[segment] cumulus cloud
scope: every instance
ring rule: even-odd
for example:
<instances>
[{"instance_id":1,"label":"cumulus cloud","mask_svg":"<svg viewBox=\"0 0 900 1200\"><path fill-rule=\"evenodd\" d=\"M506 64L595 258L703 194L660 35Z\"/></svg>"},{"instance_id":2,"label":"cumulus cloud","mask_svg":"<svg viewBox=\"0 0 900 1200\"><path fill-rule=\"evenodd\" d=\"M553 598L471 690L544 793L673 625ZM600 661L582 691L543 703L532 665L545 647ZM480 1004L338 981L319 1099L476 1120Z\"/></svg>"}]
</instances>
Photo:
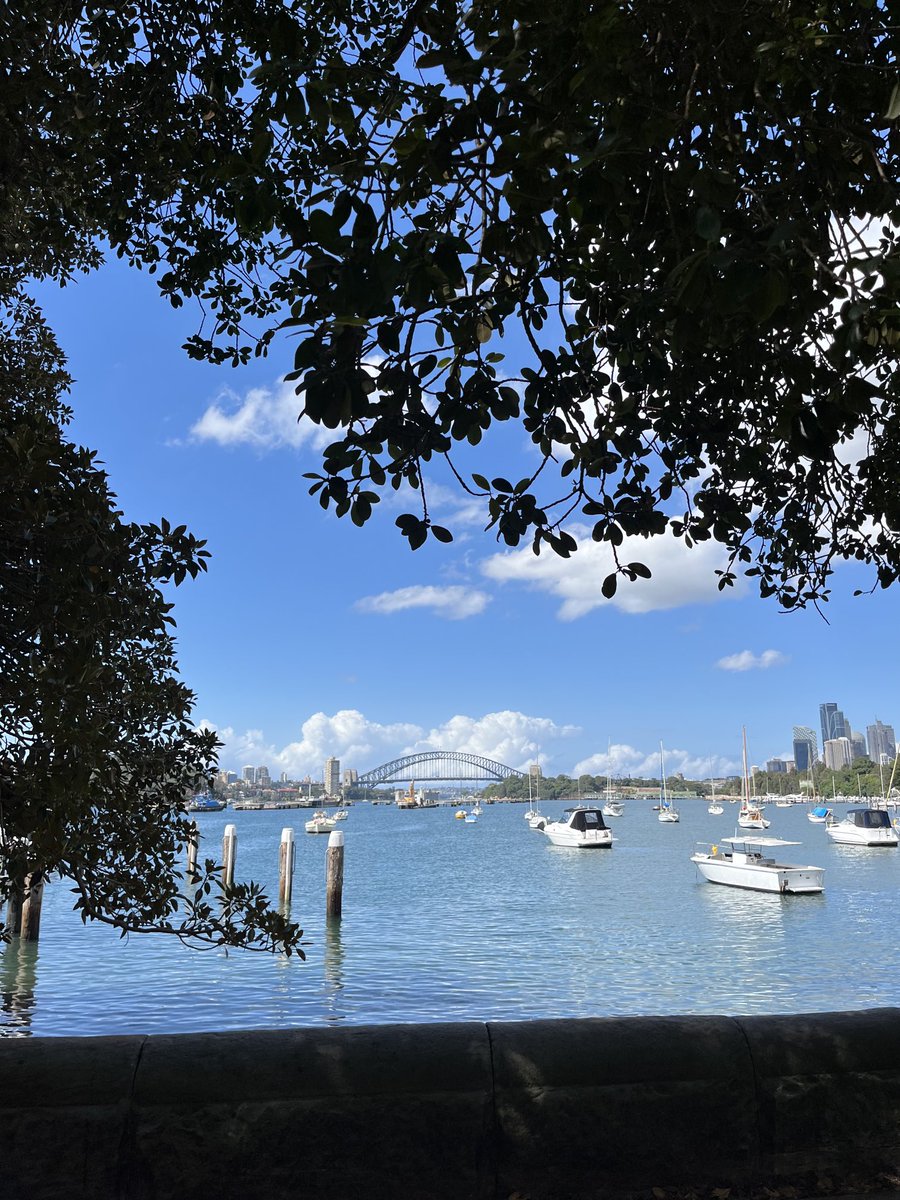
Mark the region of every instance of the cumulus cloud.
<instances>
[{"instance_id":1,"label":"cumulus cloud","mask_svg":"<svg viewBox=\"0 0 900 1200\"><path fill-rule=\"evenodd\" d=\"M190 429L191 438L200 441L211 441L223 446L245 445L263 451L287 447L296 449L305 446L319 451L335 439L334 431L322 428L305 418L297 419L303 403L295 393L293 384L283 382L272 388L253 388L242 397L229 390L223 391Z\"/></svg>"},{"instance_id":2,"label":"cumulus cloud","mask_svg":"<svg viewBox=\"0 0 900 1200\"><path fill-rule=\"evenodd\" d=\"M788 656L774 649L769 649L756 656L748 649L719 659L716 664L719 669L738 672L756 669L766 669L784 665L789 661Z\"/></svg>"},{"instance_id":3,"label":"cumulus cloud","mask_svg":"<svg viewBox=\"0 0 900 1200\"><path fill-rule=\"evenodd\" d=\"M733 588L719 592L715 570L726 566L726 553L714 542L701 543L690 550L670 532L650 539L628 538L618 550L621 562L640 561L652 571L652 579L639 579L633 583L621 579L615 596L609 601L600 594L603 580L614 568L611 546L591 541L587 529L574 528L570 531L579 543L578 551L567 560L546 551L536 557L529 548L495 554L482 563L482 572L491 580L523 584L558 597L562 602L557 612L559 619L569 621L582 617L597 608L610 605L626 613L640 614L698 603L707 603L744 594L746 585L740 577Z\"/></svg>"},{"instance_id":4,"label":"cumulus cloud","mask_svg":"<svg viewBox=\"0 0 900 1200\"><path fill-rule=\"evenodd\" d=\"M283 770L290 778L321 777L325 758L332 755L341 758L342 766L353 767L362 773L394 758L433 749L467 752L485 757L522 771L538 760L551 774L570 769L562 759L564 741L580 733L578 726L560 725L550 719L507 710L476 717L457 715L430 729L409 723L384 724L370 720L357 710L347 709L330 715L318 712L302 723L299 739L279 749L259 729L242 732L203 721L203 727L215 729L224 745L219 755L222 766L239 772L244 765L266 765L275 779Z\"/></svg>"},{"instance_id":5,"label":"cumulus cloud","mask_svg":"<svg viewBox=\"0 0 900 1200\"><path fill-rule=\"evenodd\" d=\"M576 775L584 774L660 778L660 754L658 748L649 751L626 744L612 744L606 752L599 752L577 763L574 769ZM665 767L667 775L681 773L687 778L706 778L734 774L738 769L738 762L722 756L698 756L686 750L677 748L665 748Z\"/></svg>"},{"instance_id":6,"label":"cumulus cloud","mask_svg":"<svg viewBox=\"0 0 900 1200\"><path fill-rule=\"evenodd\" d=\"M407 587L362 598L355 603L357 611L386 615L415 608L429 609L434 615L452 620L460 620L480 614L491 600L487 593L462 586L441 587L425 585Z\"/></svg>"}]
</instances>

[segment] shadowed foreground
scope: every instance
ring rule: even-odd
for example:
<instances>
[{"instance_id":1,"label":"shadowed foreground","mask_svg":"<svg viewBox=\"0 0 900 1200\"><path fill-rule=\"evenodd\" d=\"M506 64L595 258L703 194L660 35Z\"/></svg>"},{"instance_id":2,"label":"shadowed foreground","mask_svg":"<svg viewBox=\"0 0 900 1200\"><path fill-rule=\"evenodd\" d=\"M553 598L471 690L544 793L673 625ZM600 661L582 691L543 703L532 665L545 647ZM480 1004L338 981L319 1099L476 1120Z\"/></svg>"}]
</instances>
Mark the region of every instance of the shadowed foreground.
<instances>
[{"instance_id":1,"label":"shadowed foreground","mask_svg":"<svg viewBox=\"0 0 900 1200\"><path fill-rule=\"evenodd\" d=\"M516 1195L531 1200L713 1192L722 1188L748 1194L767 1189L891 1190L900 1158L900 1008L866 1012L744 1018L655 1017L356 1027L141 1037L16 1039L0 1042L0 1197L33 1200L150 1200L210 1192L222 1200L414 1197L420 1200L493 1200Z\"/></svg>"}]
</instances>

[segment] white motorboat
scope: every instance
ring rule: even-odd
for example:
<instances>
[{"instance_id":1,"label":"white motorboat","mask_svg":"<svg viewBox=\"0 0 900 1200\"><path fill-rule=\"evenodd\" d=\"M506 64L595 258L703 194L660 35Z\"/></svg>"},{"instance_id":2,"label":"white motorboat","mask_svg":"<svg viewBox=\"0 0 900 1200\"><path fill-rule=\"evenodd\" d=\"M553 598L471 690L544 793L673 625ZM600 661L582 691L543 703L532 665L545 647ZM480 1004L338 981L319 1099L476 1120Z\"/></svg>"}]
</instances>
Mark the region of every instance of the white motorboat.
<instances>
[{"instance_id":1,"label":"white motorboat","mask_svg":"<svg viewBox=\"0 0 900 1200\"><path fill-rule=\"evenodd\" d=\"M833 818L833 813L831 809L824 806L818 806L807 812L807 818L811 823L826 824Z\"/></svg>"},{"instance_id":2,"label":"white motorboat","mask_svg":"<svg viewBox=\"0 0 900 1200\"><path fill-rule=\"evenodd\" d=\"M562 818L556 821L548 821L543 827L542 831L550 840L553 845L576 848L610 848L613 840L612 831L606 826L601 809L579 806L564 810Z\"/></svg>"},{"instance_id":3,"label":"white motorboat","mask_svg":"<svg viewBox=\"0 0 900 1200\"><path fill-rule=\"evenodd\" d=\"M307 833L317 834L330 833L336 827L336 822L334 818L329 816L323 811L317 811L310 820L305 823L305 829Z\"/></svg>"},{"instance_id":4,"label":"white motorboat","mask_svg":"<svg viewBox=\"0 0 900 1200\"><path fill-rule=\"evenodd\" d=\"M890 819L888 813L879 808L856 808L848 810L845 816L839 821L832 821L826 824L826 832L835 843L848 845L896 847L900 838Z\"/></svg>"},{"instance_id":5,"label":"white motorboat","mask_svg":"<svg viewBox=\"0 0 900 1200\"><path fill-rule=\"evenodd\" d=\"M673 801L668 797L666 778L663 745L660 741L661 788L658 821L665 823L677 823L681 820Z\"/></svg>"},{"instance_id":6,"label":"white motorboat","mask_svg":"<svg viewBox=\"0 0 900 1200\"><path fill-rule=\"evenodd\" d=\"M477 817L483 814L483 809L480 802L476 801L475 805L470 809L470 815Z\"/></svg>"},{"instance_id":7,"label":"white motorboat","mask_svg":"<svg viewBox=\"0 0 900 1200\"><path fill-rule=\"evenodd\" d=\"M345 809L339 809L334 812L333 816L333 820L337 822L346 820L348 817L348 811Z\"/></svg>"},{"instance_id":8,"label":"white motorboat","mask_svg":"<svg viewBox=\"0 0 900 1200\"><path fill-rule=\"evenodd\" d=\"M619 798L610 798L604 804L602 811L603 815L609 817L620 817L624 815L625 811L624 803Z\"/></svg>"},{"instance_id":9,"label":"white motorboat","mask_svg":"<svg viewBox=\"0 0 900 1200\"><path fill-rule=\"evenodd\" d=\"M800 844L769 837L748 838L735 837L722 839L720 845L698 846L690 859L708 882L746 889L784 894L800 894L821 893L824 889L824 868L783 863L763 852L777 847Z\"/></svg>"}]
</instances>

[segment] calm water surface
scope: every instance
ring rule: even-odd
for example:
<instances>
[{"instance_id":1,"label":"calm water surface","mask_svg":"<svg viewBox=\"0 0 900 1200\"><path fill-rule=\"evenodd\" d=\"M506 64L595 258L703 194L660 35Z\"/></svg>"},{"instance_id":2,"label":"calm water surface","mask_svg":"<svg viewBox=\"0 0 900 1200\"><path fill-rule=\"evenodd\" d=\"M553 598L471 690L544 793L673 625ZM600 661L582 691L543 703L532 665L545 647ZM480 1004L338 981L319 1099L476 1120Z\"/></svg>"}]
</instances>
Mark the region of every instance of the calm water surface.
<instances>
[{"instance_id":1,"label":"calm water surface","mask_svg":"<svg viewBox=\"0 0 900 1200\"><path fill-rule=\"evenodd\" d=\"M897 1004L900 999L900 952L890 916L900 882L900 850L832 846L823 828L806 821L805 808L769 809L770 834L803 842L784 851L785 860L825 866L825 895L784 897L713 886L700 880L688 858L696 841L714 841L735 831L736 806L713 818L700 800L682 803L680 825L661 824L647 801L629 801L623 818L610 820L618 840L611 851L586 852L553 847L523 820L524 804L489 806L475 826L454 820L452 807L410 812L358 803L342 827L346 835L344 920L331 928L324 922L325 837L304 834L305 810L200 815L201 852L219 858L224 825L232 821L238 830L237 876L256 879L276 894L279 833L288 824L298 831L293 916L305 928L307 961L250 953L188 950L172 938L137 936L124 941L105 927L81 925L64 882L46 889L40 946L0 950L0 1036L96 1034L270 1028L327 1023L370 1023L672 1013L744 1014L832 1010ZM548 804L543 810L557 816L564 805Z\"/></svg>"}]
</instances>

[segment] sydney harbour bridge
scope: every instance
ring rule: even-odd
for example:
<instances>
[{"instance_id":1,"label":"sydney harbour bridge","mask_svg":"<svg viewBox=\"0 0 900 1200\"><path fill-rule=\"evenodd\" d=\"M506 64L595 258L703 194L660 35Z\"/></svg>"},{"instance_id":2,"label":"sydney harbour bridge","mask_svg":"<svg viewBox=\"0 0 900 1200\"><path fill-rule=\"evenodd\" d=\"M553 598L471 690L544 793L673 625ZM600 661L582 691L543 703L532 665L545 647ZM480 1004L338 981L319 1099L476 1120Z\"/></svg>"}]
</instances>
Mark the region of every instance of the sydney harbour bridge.
<instances>
[{"instance_id":1,"label":"sydney harbour bridge","mask_svg":"<svg viewBox=\"0 0 900 1200\"><path fill-rule=\"evenodd\" d=\"M470 782L502 782L511 777L524 777L524 772L480 756L466 753L433 750L398 758L360 775L356 786L369 787L404 781L429 782L465 781Z\"/></svg>"}]
</instances>

